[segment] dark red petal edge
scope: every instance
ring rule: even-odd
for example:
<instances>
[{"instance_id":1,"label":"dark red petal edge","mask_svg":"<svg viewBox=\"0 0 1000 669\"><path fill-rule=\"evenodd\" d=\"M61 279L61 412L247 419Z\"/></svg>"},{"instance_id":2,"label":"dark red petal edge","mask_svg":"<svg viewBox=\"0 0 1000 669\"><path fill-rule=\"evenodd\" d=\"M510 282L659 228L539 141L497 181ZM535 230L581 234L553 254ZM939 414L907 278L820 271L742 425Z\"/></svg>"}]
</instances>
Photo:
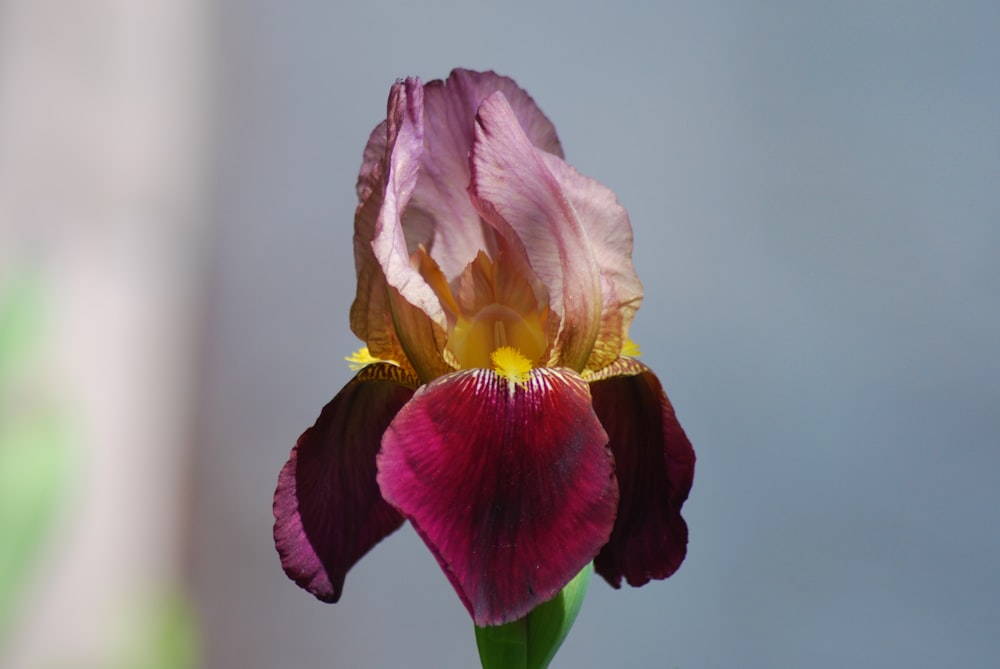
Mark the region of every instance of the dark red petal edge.
<instances>
[{"instance_id":1,"label":"dark red petal edge","mask_svg":"<svg viewBox=\"0 0 1000 669\"><path fill-rule=\"evenodd\" d=\"M618 497L607 437L593 411L587 385L574 371L553 369L535 369L526 384L512 386L489 369L455 372L422 388L398 414L385 434L378 460L378 478L384 497L406 515L438 560L478 626L495 625L518 619L559 592L596 554L611 533Z\"/></svg>"},{"instance_id":2,"label":"dark red petal edge","mask_svg":"<svg viewBox=\"0 0 1000 669\"><path fill-rule=\"evenodd\" d=\"M382 499L376 480L375 460L383 433L395 415L413 394L413 379L398 366L380 363L364 368L324 408L315 424L301 435L280 475L274 498L274 539L285 573L299 585L324 602L336 602L340 598L346 573L371 548L402 524L404 517Z\"/></svg>"},{"instance_id":3,"label":"dark red petal edge","mask_svg":"<svg viewBox=\"0 0 1000 669\"><path fill-rule=\"evenodd\" d=\"M620 358L602 374L605 378L590 382L594 408L610 438L610 446L614 454L620 493L618 514L610 540L595 560L595 570L617 589L623 578L632 586L641 586L650 580L667 578L678 569L686 554L688 530L680 511L693 483L695 455L691 444L677 420L672 406L655 374L639 362L628 358Z\"/></svg>"}]
</instances>

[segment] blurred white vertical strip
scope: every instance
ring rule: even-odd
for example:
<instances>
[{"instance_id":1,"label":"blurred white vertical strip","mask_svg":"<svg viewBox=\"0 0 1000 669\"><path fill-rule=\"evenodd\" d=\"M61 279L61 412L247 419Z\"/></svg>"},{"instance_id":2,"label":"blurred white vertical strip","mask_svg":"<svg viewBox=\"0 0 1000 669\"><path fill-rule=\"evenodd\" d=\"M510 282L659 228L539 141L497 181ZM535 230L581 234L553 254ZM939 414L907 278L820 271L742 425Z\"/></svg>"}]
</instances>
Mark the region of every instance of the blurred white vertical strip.
<instances>
[{"instance_id":1,"label":"blurred white vertical strip","mask_svg":"<svg viewBox=\"0 0 1000 669\"><path fill-rule=\"evenodd\" d=\"M206 136L209 105L207 31L211 4L195 0L7 0L0 4L0 282L19 269L39 273L48 304L44 383L74 427L82 462L57 534L48 543L47 555L34 573L5 658L11 667L64 666L102 666L115 635L113 621L118 607L177 577L187 444L195 297L205 235Z\"/></svg>"}]
</instances>

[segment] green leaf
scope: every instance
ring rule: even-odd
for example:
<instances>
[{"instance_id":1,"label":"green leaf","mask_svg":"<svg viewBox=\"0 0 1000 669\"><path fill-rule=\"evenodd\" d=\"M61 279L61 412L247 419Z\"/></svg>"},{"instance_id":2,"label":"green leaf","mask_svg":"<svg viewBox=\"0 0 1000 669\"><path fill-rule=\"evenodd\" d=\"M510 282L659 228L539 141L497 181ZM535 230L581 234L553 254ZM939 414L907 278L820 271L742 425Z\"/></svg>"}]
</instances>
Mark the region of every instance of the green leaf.
<instances>
[{"instance_id":1,"label":"green leaf","mask_svg":"<svg viewBox=\"0 0 1000 669\"><path fill-rule=\"evenodd\" d=\"M476 627L476 638L483 669L547 669L575 621L587 590L593 569L592 565L588 565L554 598L536 608L524 618L503 625L488 627Z\"/></svg>"},{"instance_id":2,"label":"green leaf","mask_svg":"<svg viewBox=\"0 0 1000 669\"><path fill-rule=\"evenodd\" d=\"M18 364L23 364L29 352L37 341L41 326L42 299L39 286L33 278L25 273L7 281L6 285L0 286L0 391L12 381L14 372Z\"/></svg>"}]
</instances>

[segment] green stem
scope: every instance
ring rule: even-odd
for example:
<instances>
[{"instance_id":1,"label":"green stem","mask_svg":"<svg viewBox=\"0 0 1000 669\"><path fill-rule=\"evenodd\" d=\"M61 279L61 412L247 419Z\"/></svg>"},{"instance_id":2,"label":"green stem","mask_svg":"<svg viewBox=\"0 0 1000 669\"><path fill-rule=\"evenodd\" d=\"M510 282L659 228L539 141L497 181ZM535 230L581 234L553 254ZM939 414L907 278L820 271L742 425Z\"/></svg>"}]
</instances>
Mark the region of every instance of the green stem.
<instances>
[{"instance_id":1,"label":"green stem","mask_svg":"<svg viewBox=\"0 0 1000 669\"><path fill-rule=\"evenodd\" d=\"M524 618L503 625L488 627L476 627L476 638L483 669L546 669L549 665L575 621L587 589L593 569L589 564L553 598L537 607Z\"/></svg>"},{"instance_id":2,"label":"green stem","mask_svg":"<svg viewBox=\"0 0 1000 669\"><path fill-rule=\"evenodd\" d=\"M510 623L496 626L484 627L475 627L475 633L483 669L528 669L528 619L526 617Z\"/></svg>"}]
</instances>

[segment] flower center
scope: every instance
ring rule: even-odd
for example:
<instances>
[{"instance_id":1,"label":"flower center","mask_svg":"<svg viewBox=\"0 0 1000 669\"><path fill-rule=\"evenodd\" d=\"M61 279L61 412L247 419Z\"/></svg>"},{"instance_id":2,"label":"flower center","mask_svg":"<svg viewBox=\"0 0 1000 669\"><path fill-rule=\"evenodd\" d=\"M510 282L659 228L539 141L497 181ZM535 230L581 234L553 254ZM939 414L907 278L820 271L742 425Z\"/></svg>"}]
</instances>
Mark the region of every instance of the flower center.
<instances>
[{"instance_id":1,"label":"flower center","mask_svg":"<svg viewBox=\"0 0 1000 669\"><path fill-rule=\"evenodd\" d=\"M515 348L505 346L496 349L490 356L494 366L494 371L509 382L512 391L515 384L523 384L529 380L532 363Z\"/></svg>"},{"instance_id":2,"label":"flower center","mask_svg":"<svg viewBox=\"0 0 1000 669\"><path fill-rule=\"evenodd\" d=\"M422 274L437 294L447 315L449 327L446 349L459 369L486 368L508 369L496 361L494 353L507 348L526 364L525 374L533 366L544 363L549 344L547 299L529 267L510 253L501 250L494 260L481 251L458 278L449 283L426 253L422 251L420 266ZM512 360L507 353L502 353L501 360Z\"/></svg>"},{"instance_id":3,"label":"flower center","mask_svg":"<svg viewBox=\"0 0 1000 669\"><path fill-rule=\"evenodd\" d=\"M526 361L539 360L545 352L547 342L542 327L540 315L536 313L522 314L505 305L491 303L470 316L463 314L459 316L449 338L448 346L462 368L491 368L493 352L505 347L517 350Z\"/></svg>"}]
</instances>

